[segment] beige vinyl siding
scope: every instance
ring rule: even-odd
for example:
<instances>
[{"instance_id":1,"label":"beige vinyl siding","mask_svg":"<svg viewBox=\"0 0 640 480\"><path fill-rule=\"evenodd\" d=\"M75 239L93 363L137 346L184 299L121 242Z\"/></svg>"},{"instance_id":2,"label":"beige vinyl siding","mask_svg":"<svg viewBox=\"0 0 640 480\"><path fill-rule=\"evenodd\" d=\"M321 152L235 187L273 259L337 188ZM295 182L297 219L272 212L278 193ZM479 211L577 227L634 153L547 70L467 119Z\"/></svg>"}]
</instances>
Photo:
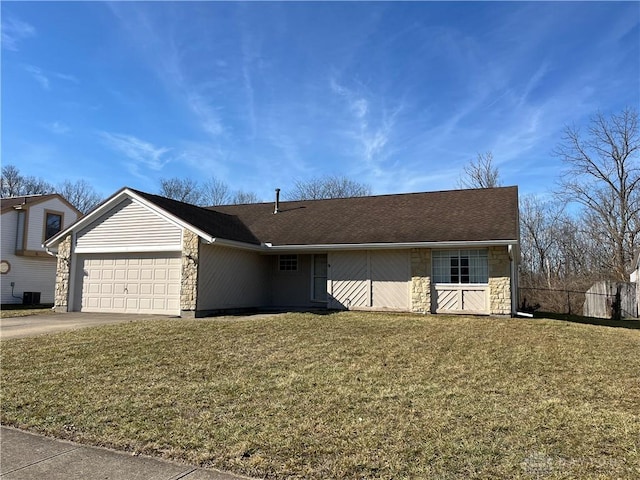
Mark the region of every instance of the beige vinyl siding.
<instances>
[{"instance_id":1,"label":"beige vinyl siding","mask_svg":"<svg viewBox=\"0 0 640 480\"><path fill-rule=\"evenodd\" d=\"M246 250L210 245L201 245L199 261L197 310L202 311L224 309L262 307L268 304L268 257Z\"/></svg>"},{"instance_id":2,"label":"beige vinyl siding","mask_svg":"<svg viewBox=\"0 0 640 480\"><path fill-rule=\"evenodd\" d=\"M489 287L480 285L462 285L434 284L432 293L434 313L458 313L489 314Z\"/></svg>"},{"instance_id":3,"label":"beige vinyl siding","mask_svg":"<svg viewBox=\"0 0 640 480\"><path fill-rule=\"evenodd\" d=\"M25 291L41 293L41 303L53 303L55 282L55 273L56 263L55 258L48 255L38 258L15 256L15 250L18 220L18 211L12 210L2 214L0 220L0 256L2 260L8 261L11 267L9 273L0 275L0 290L1 296L0 303L5 304L22 304L22 295ZM14 294L17 298L12 297L11 281L15 283Z\"/></svg>"},{"instance_id":4,"label":"beige vinyl siding","mask_svg":"<svg viewBox=\"0 0 640 480\"><path fill-rule=\"evenodd\" d=\"M57 198L53 198L43 202L28 207L27 226L26 232L27 236L25 249L35 251L44 251L42 245L45 240L45 213L48 212L62 214L62 228L63 230L76 221L77 217L77 213L64 202Z\"/></svg>"},{"instance_id":5,"label":"beige vinyl siding","mask_svg":"<svg viewBox=\"0 0 640 480\"><path fill-rule=\"evenodd\" d=\"M371 293L369 276L368 251L350 251L348 252L331 252L328 257L328 270L329 284L328 291L330 308L339 309L349 309L371 306Z\"/></svg>"},{"instance_id":6,"label":"beige vinyl siding","mask_svg":"<svg viewBox=\"0 0 640 480\"><path fill-rule=\"evenodd\" d=\"M370 256L372 287L372 298L373 308L407 311L410 307L410 258L408 250L390 250L388 251L374 251L370 252Z\"/></svg>"},{"instance_id":7,"label":"beige vinyl siding","mask_svg":"<svg viewBox=\"0 0 640 480\"><path fill-rule=\"evenodd\" d=\"M126 251L181 250L181 243L182 229L159 214L128 198L78 233L76 247L76 252L115 251Z\"/></svg>"},{"instance_id":8,"label":"beige vinyl siding","mask_svg":"<svg viewBox=\"0 0 640 480\"><path fill-rule=\"evenodd\" d=\"M367 309L408 311L410 307L410 258L408 250L378 250L370 251L333 252L329 254L328 261L329 265L328 284L330 307L340 309Z\"/></svg>"}]
</instances>

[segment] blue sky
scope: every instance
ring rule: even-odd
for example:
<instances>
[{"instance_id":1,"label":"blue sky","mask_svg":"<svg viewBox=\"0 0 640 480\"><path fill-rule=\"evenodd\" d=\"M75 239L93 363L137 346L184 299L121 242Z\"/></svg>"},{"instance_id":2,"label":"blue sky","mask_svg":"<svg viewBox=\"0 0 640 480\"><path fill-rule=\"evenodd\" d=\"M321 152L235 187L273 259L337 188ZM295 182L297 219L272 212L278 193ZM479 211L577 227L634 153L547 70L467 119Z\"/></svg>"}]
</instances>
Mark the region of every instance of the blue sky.
<instances>
[{"instance_id":1,"label":"blue sky","mask_svg":"<svg viewBox=\"0 0 640 480\"><path fill-rule=\"evenodd\" d=\"M125 185L156 193L160 178L177 176L206 180L213 176L237 190L255 192L261 200L270 201L277 186L285 191L296 181L329 174L343 175L370 184L375 194L454 189L464 166L480 152L492 151L505 185L519 184L521 193L543 193L553 189L563 164L551 154L567 124L584 126L597 110L607 114L640 105L640 3L490 2L263 2L259 3L213 2L2 2L2 164L16 164L24 174L41 176L51 182L86 179L105 197Z\"/></svg>"}]
</instances>

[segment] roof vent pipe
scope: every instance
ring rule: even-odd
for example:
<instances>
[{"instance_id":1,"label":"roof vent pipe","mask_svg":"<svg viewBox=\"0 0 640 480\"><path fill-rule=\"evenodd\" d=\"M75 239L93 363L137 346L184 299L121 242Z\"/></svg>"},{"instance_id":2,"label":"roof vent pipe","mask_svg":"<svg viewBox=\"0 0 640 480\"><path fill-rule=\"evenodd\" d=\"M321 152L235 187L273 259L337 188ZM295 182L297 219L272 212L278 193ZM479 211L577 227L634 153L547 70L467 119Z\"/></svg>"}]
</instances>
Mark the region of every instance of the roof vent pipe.
<instances>
[{"instance_id":1,"label":"roof vent pipe","mask_svg":"<svg viewBox=\"0 0 640 480\"><path fill-rule=\"evenodd\" d=\"M275 189L276 196L274 212L272 213L276 214L279 213L279 205L280 189L278 188Z\"/></svg>"}]
</instances>

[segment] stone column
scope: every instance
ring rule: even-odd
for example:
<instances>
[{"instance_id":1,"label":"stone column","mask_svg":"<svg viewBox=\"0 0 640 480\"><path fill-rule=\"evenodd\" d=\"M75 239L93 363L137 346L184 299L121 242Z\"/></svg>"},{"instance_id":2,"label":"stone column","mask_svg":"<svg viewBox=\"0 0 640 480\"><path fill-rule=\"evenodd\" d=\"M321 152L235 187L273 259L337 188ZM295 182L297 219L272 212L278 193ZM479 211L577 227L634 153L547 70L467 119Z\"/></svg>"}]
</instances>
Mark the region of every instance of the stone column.
<instances>
[{"instance_id":1,"label":"stone column","mask_svg":"<svg viewBox=\"0 0 640 480\"><path fill-rule=\"evenodd\" d=\"M54 300L54 310L57 312L66 312L70 310L69 303L69 295L71 272L71 246L72 244L71 235L69 235L62 240L58 246Z\"/></svg>"},{"instance_id":2,"label":"stone column","mask_svg":"<svg viewBox=\"0 0 640 480\"><path fill-rule=\"evenodd\" d=\"M182 275L180 303L181 303L181 316L184 318L195 318L197 302L197 288L199 255L199 236L185 229L183 233L182 262Z\"/></svg>"},{"instance_id":3,"label":"stone column","mask_svg":"<svg viewBox=\"0 0 640 480\"><path fill-rule=\"evenodd\" d=\"M508 247L490 247L488 251L489 287L490 291L490 313L494 315L511 315L511 294L510 263Z\"/></svg>"},{"instance_id":4,"label":"stone column","mask_svg":"<svg viewBox=\"0 0 640 480\"><path fill-rule=\"evenodd\" d=\"M417 313L430 313L431 309L431 249L420 249L416 248L411 250L411 311Z\"/></svg>"}]
</instances>

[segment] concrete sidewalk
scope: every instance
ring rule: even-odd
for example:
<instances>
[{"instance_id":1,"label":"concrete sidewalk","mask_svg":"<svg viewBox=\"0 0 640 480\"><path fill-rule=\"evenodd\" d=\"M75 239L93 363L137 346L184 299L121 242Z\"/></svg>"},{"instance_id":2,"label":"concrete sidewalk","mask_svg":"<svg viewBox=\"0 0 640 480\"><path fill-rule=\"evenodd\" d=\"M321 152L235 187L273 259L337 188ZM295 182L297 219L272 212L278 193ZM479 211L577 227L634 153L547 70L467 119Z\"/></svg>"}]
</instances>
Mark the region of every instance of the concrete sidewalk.
<instances>
[{"instance_id":1,"label":"concrete sidewalk","mask_svg":"<svg viewBox=\"0 0 640 480\"><path fill-rule=\"evenodd\" d=\"M37 479L58 480L88 480L97 479L120 480L247 480L247 478L213 470L204 469L144 456L136 456L103 448L92 447L24 432L13 428L2 426L0 430L0 478L8 480L33 480Z\"/></svg>"}]
</instances>

